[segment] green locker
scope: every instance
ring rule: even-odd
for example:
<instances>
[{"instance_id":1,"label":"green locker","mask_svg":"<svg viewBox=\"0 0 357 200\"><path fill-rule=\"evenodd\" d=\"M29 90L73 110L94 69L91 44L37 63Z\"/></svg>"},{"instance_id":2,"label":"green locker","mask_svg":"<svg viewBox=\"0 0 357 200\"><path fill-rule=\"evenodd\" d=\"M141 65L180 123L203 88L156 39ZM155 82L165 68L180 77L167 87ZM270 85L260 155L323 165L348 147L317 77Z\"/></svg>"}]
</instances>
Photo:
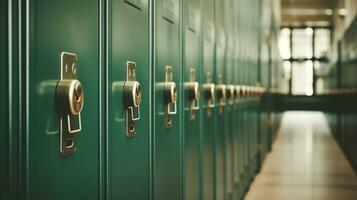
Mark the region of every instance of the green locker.
<instances>
[{"instance_id":1,"label":"green locker","mask_svg":"<svg viewBox=\"0 0 357 200\"><path fill-rule=\"evenodd\" d=\"M216 110L217 108L216 117L215 146L215 183L216 187L215 191L216 195L216 200L224 200L226 197L225 193L226 189L226 162L225 151L226 153L225 144L225 136L226 128L225 124L226 100L225 70L226 41L226 37L224 17L225 9L224 1L215 1L215 21L216 41L215 64L216 93Z\"/></svg>"},{"instance_id":2,"label":"green locker","mask_svg":"<svg viewBox=\"0 0 357 200\"><path fill-rule=\"evenodd\" d=\"M202 115L202 170L202 181L202 199L207 200L213 200L215 195L214 174L214 162L215 120L215 114L216 110L215 105L215 95L214 72L214 55L215 50L214 47L215 43L214 26L214 0L204 0L204 9L202 22L203 24L203 67L202 71L203 91L203 102L202 107L204 111Z\"/></svg>"},{"instance_id":3,"label":"green locker","mask_svg":"<svg viewBox=\"0 0 357 200\"><path fill-rule=\"evenodd\" d=\"M235 41L236 39L234 34L235 32L235 23L233 15L234 15L234 1L230 0L225 2L225 14L224 19L226 26L227 43L226 50L225 61L226 93L227 102L225 116L225 134L226 168L226 189L225 191L226 195L226 199L231 200L233 197L234 171L234 142L233 138L234 124L235 92L234 78L235 66L234 56L235 54Z\"/></svg>"},{"instance_id":4,"label":"green locker","mask_svg":"<svg viewBox=\"0 0 357 200\"><path fill-rule=\"evenodd\" d=\"M175 200L179 200L182 188L181 181L181 169L182 165L181 152L182 137L181 126L180 97L182 97L181 92L181 61L180 52L181 48L180 31L180 0L159 0L153 1L154 7L154 16L155 21L154 26L154 73L154 79L155 83L154 88L155 94L153 98L154 106L154 128L153 135L154 147L153 154L154 200L165 200L170 199Z\"/></svg>"},{"instance_id":5,"label":"green locker","mask_svg":"<svg viewBox=\"0 0 357 200\"><path fill-rule=\"evenodd\" d=\"M100 60L101 52L99 32L100 28L99 22L100 18L99 2L95 0L77 1L53 1L37 0L35 1L27 1L23 6L23 12L21 16L25 17L21 33L25 41L21 42L22 52L22 92L24 100L22 104L26 112L23 116L25 118L22 149L24 159L20 166L23 171L24 199L49 199L53 200L60 199L97 199L101 197L101 155L102 122L100 105L101 101L102 67ZM60 79L70 78L70 85L66 85L68 90L63 90ZM80 107L85 99L83 111L80 113ZM67 103L72 103L72 99L76 101L72 106ZM71 101L67 102L68 95L70 95ZM84 97L81 88L81 84L84 89ZM68 109L77 115L69 113Z\"/></svg>"},{"instance_id":6,"label":"green locker","mask_svg":"<svg viewBox=\"0 0 357 200\"><path fill-rule=\"evenodd\" d=\"M9 113L8 108L8 99L9 95L8 93L9 89L8 84L9 82L8 77L9 63L8 59L9 55L8 38L8 1L0 1L0 26L2 31L0 31L0 91L4 94L0 96L0 158L0 177L2 177L0 180L0 199L9 199L9 157L8 144L9 130L8 123L9 125L8 117Z\"/></svg>"},{"instance_id":7,"label":"green locker","mask_svg":"<svg viewBox=\"0 0 357 200\"><path fill-rule=\"evenodd\" d=\"M269 68L269 46L268 42L270 23L269 13L267 8L269 7L269 1L260 2L259 10L261 14L260 15L261 25L259 33L260 38L259 55L259 79L262 87L267 88L269 84L268 82ZM268 151L269 137L269 123L268 125L269 114L265 108L266 102L260 102L260 130L259 135L260 155L260 168L265 158ZM261 98L261 99L265 100L265 97Z\"/></svg>"},{"instance_id":8,"label":"green locker","mask_svg":"<svg viewBox=\"0 0 357 200\"><path fill-rule=\"evenodd\" d=\"M19 42L19 10L20 8L18 2L8 1L4 1L0 3L1 12L0 26L2 30L0 34L0 50L1 54L0 58L1 90L3 93L0 98L0 147L0 177L4 177L0 180L1 189L0 190L0 199L19 199L20 195L19 189L20 183L20 179L19 175L21 170L19 166L20 160L19 144L20 144L20 116L20 76L19 69L20 71Z\"/></svg>"},{"instance_id":9,"label":"green locker","mask_svg":"<svg viewBox=\"0 0 357 200\"><path fill-rule=\"evenodd\" d=\"M200 121L201 115L200 94L200 90L202 67L202 55L201 36L202 32L201 27L201 0L183 0L183 24L182 28L183 40L183 59L183 85L184 89L183 100L183 139L183 182L184 186L183 191L183 198L186 200L195 200L200 198L200 142L201 136Z\"/></svg>"},{"instance_id":10,"label":"green locker","mask_svg":"<svg viewBox=\"0 0 357 200\"><path fill-rule=\"evenodd\" d=\"M240 39L238 34L239 32L239 25L237 9L239 2L233 0L231 9L233 10L231 17L233 22L232 33L232 37L234 37L234 41L233 46L234 52L232 56L233 72L232 71L233 77L232 83L234 86L234 101L232 121L233 121L232 126L232 142L233 146L232 151L233 151L232 156L232 160L233 164L232 168L233 172L232 178L232 199L239 199L240 174L240 167L239 169L241 155L240 146L239 142L240 142L239 134L240 132L239 116L241 88L239 84L240 79L239 74L239 51L240 51L239 47Z\"/></svg>"},{"instance_id":11,"label":"green locker","mask_svg":"<svg viewBox=\"0 0 357 200\"><path fill-rule=\"evenodd\" d=\"M236 170L237 175L236 180L236 188L235 186L236 191L234 199L241 199L243 194L244 174L244 144L243 137L244 132L243 125L244 127L243 114L243 103L244 95L243 91L244 87L243 88L244 80L244 71L243 58L242 56L244 52L244 48L243 27L243 21L244 19L242 13L243 5L241 0L236 2L235 8L236 32L235 37L236 35L236 70L235 70L237 89L238 94L237 103L237 108L235 113L236 119L235 118L236 123L235 130L236 139L235 139L237 156L235 158L237 159L236 162L237 167Z\"/></svg>"},{"instance_id":12,"label":"green locker","mask_svg":"<svg viewBox=\"0 0 357 200\"><path fill-rule=\"evenodd\" d=\"M107 153L107 158L108 170L106 175L108 178L108 199L129 199L133 200L150 199L151 195L150 189L151 157L151 119L150 110L151 112L150 90L151 62L149 49L151 33L149 36L150 25L149 18L149 0L135 0L113 1L109 0L107 8L107 30L108 34L107 47L107 59L108 65L107 80L108 106L106 110L108 112Z\"/></svg>"}]
</instances>

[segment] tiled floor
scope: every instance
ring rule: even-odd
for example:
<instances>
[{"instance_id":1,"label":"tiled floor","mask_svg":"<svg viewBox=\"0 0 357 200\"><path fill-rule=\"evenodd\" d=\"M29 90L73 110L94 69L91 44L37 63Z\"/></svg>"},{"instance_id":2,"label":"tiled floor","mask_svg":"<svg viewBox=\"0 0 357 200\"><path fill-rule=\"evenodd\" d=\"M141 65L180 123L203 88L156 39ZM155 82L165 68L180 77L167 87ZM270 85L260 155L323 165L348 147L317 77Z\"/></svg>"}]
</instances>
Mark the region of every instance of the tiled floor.
<instances>
[{"instance_id":1,"label":"tiled floor","mask_svg":"<svg viewBox=\"0 0 357 200\"><path fill-rule=\"evenodd\" d=\"M272 151L267 157L262 169L255 179L246 197L247 200L346 200L357 200L357 177L350 165L332 136L326 120L324 114L319 112L298 112L294 111L285 113L283 118L282 125Z\"/></svg>"}]
</instances>

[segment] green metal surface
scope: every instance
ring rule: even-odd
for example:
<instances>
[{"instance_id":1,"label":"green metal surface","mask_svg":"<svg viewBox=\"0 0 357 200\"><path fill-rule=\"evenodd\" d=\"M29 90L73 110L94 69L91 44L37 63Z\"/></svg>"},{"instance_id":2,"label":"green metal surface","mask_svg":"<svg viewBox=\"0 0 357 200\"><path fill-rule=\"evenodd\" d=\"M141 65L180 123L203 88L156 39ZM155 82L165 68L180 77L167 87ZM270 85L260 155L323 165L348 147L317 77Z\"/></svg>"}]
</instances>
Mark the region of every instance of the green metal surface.
<instances>
[{"instance_id":1,"label":"green metal surface","mask_svg":"<svg viewBox=\"0 0 357 200\"><path fill-rule=\"evenodd\" d=\"M235 100L227 99L225 117L225 156L226 166L225 170L226 182L226 186L225 195L227 200L233 199L234 175L234 169L233 165L234 157L233 149L234 149L233 143L234 127L235 120L234 115L234 106ZM225 14L224 19L226 26L226 30L227 42L225 60L225 82L227 85L227 89L226 94L228 98L231 98L229 94L229 85L234 85L235 63L235 40L237 39L235 36L235 22L234 13L235 13L233 0L228 0L230 1L225 1Z\"/></svg>"},{"instance_id":2,"label":"green metal surface","mask_svg":"<svg viewBox=\"0 0 357 200\"><path fill-rule=\"evenodd\" d=\"M189 98L187 90L184 91L183 110L183 139L184 137L183 148L183 182L184 186L183 191L183 198L186 200L195 200L200 198L200 168L199 164L200 156L200 141L201 135L200 123L202 104L200 104L200 109L196 111L196 116L194 120L191 119L191 115ZM190 75L192 68L196 73L196 79L201 87L202 57L201 36L202 32L201 23L201 0L183 0L183 14L182 19L183 27L182 25L183 43L183 59L183 82L190 82Z\"/></svg>"},{"instance_id":3,"label":"green metal surface","mask_svg":"<svg viewBox=\"0 0 357 200\"><path fill-rule=\"evenodd\" d=\"M244 124L243 117L243 105L242 101L243 99L242 94L240 91L237 101L236 109L235 114L235 125L234 130L235 140L234 138L235 153L236 155L234 156L236 165L235 170L235 181L233 197L235 199L241 199L243 194L243 185L244 181L243 177L244 173L244 153L243 132L244 134L243 128ZM244 40L242 36L243 36L242 21L244 20L242 16L242 1L237 1L235 7L235 11L236 31L235 35L236 39L235 41L236 49L235 54L236 52L235 65L235 84L239 85L243 85L244 74L243 71L242 56L244 52L243 45Z\"/></svg>"},{"instance_id":4,"label":"green metal surface","mask_svg":"<svg viewBox=\"0 0 357 200\"><path fill-rule=\"evenodd\" d=\"M202 199L207 200L213 200L215 197L214 166L214 161L215 121L215 113L217 109L217 103L215 108L207 108L207 101L205 98L204 93L202 96L203 101L201 101L203 110L201 119L202 121L202 158L201 164L202 176L201 182L202 186L201 189ZM214 0L205 0L204 3L203 17L202 21L203 25L203 60L202 79L202 83L206 83L209 82L210 75L213 83L215 81L214 77L215 51L214 24L215 20L214 11Z\"/></svg>"},{"instance_id":5,"label":"green metal surface","mask_svg":"<svg viewBox=\"0 0 357 200\"><path fill-rule=\"evenodd\" d=\"M274 99L264 97L263 101L268 101L261 111L257 97L239 97L232 106L227 99L220 113L216 94L216 105L210 117L202 85L208 82L208 72L212 77L212 83L272 87L277 88L280 70L276 43L276 36L262 45L259 27L261 15L257 15L261 0L220 1L208 0L87 0L50 2L42 0L26 1L9 1L0 2L0 88L4 95L0 95L0 199L56 200L63 199L121 199L140 200L144 199L167 200L225 200L242 199L258 168L258 161L263 160L271 142L271 131L277 131L280 119L279 114L270 114ZM85 99L82 120L82 130L77 136L77 153L67 156L59 156L59 119L55 106L56 83L60 78L60 55L62 51L78 54L78 79L83 84ZM140 120L136 121L136 135L129 139L125 133L125 109L123 99L123 89L127 76L127 61L136 62L136 77L142 88L140 110ZM161 86L165 79L167 65L173 68L173 80L177 86L177 114L173 116L171 129L166 127L166 104ZM190 81L191 69L196 71L196 80L200 85L200 109L196 111L195 120L191 119L189 96L185 83ZM345 126L343 137L353 138L348 129L356 117L342 116L342 121ZM271 26L267 34L271 34L274 25ZM257 62L261 52L261 60Z\"/></svg>"},{"instance_id":6,"label":"green metal surface","mask_svg":"<svg viewBox=\"0 0 357 200\"><path fill-rule=\"evenodd\" d=\"M20 87L19 42L19 6L18 2L8 1L2 1L0 5L1 9L1 13L0 26L2 30L0 34L0 67L1 65L0 74L1 84L0 88L3 92L0 98L0 148L0 177L4 177L0 180L1 189L0 190L0 199L19 199L21 195L20 190L20 166L19 168L20 158L19 146L20 142L19 135L20 126L19 122L20 118L20 103L19 99L20 95Z\"/></svg>"},{"instance_id":7,"label":"green metal surface","mask_svg":"<svg viewBox=\"0 0 357 200\"><path fill-rule=\"evenodd\" d=\"M25 199L41 200L84 199L100 199L100 144L102 133L100 127L101 122L100 106L101 66L99 60L100 55L99 36L99 12L98 1L94 0L78 1L54 1L37 0L28 2L27 9L23 16L26 16L26 25L23 30L27 43L23 43L25 67L22 71L26 73L24 80L24 93L26 101L26 121L25 142L23 146L25 152L25 162L22 167L26 173L25 183L26 187ZM56 84L60 77L60 54L64 51L78 54L78 64L77 75L84 88L85 98L84 108L81 114L82 118L82 131L76 135L77 143L77 150L75 154L63 157L59 155L59 119L55 107L55 94Z\"/></svg>"},{"instance_id":8,"label":"green metal surface","mask_svg":"<svg viewBox=\"0 0 357 200\"><path fill-rule=\"evenodd\" d=\"M174 0L159 0L154 2L154 17L155 21L154 28L154 79L155 83L154 88L155 93L153 103L154 101L154 127L153 136L154 146L153 155L154 199L157 200L168 200L166 199L177 200L181 198L181 168L182 164L181 155L181 146L182 142L181 127L181 114L180 109L182 93L181 90L181 77L180 36L180 1ZM165 80L167 66L171 66L173 70L173 80L177 86L178 105L177 106L177 114L173 116L172 121L173 124L171 128L166 128L166 102L164 99L162 85Z\"/></svg>"},{"instance_id":9,"label":"green metal surface","mask_svg":"<svg viewBox=\"0 0 357 200\"><path fill-rule=\"evenodd\" d=\"M221 112L219 112L217 107L216 118L215 145L215 181L216 187L215 191L216 195L216 200L225 200L226 176L226 172L225 165L226 167L225 158L225 134L226 130L225 121L225 106ZM215 26L216 34L215 32L216 39L215 72L215 78L216 84L219 84L219 80L223 82L221 83L225 83L225 66L226 44L226 38L224 18L225 7L224 6L224 1L215 1Z\"/></svg>"},{"instance_id":10,"label":"green metal surface","mask_svg":"<svg viewBox=\"0 0 357 200\"><path fill-rule=\"evenodd\" d=\"M107 9L108 27L108 107L107 157L108 167L108 199L129 199L133 200L150 199L150 182L151 148L150 144L151 136L150 111L150 80L151 72L149 44L149 1L145 0L129 1L113 1L109 0ZM126 64L129 60L136 63L136 79L141 83L141 103L140 107L141 119L136 122L136 135L132 138L127 137L125 131L125 110L123 102L123 84L126 79L127 69Z\"/></svg>"},{"instance_id":11,"label":"green metal surface","mask_svg":"<svg viewBox=\"0 0 357 200\"><path fill-rule=\"evenodd\" d=\"M8 1L0 1L0 29L1 27L0 36L0 91L2 91L2 95L0 95L0 177L2 177L0 180L0 199L8 199L9 197L9 152L8 139L9 135L8 106L8 99L9 95L8 90L8 84L9 82L8 77L9 64L8 59L9 55L8 40Z\"/></svg>"}]
</instances>

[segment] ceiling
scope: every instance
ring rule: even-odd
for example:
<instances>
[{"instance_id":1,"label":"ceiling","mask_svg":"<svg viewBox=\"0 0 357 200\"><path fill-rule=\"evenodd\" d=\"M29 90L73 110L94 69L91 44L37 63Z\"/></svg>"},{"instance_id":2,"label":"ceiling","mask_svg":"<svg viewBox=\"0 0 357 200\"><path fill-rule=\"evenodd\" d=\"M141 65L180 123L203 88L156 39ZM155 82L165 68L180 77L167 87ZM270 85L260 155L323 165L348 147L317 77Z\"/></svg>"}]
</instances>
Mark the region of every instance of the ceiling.
<instances>
[{"instance_id":1,"label":"ceiling","mask_svg":"<svg viewBox=\"0 0 357 200\"><path fill-rule=\"evenodd\" d=\"M333 12L333 8L336 0L281 0L281 4L282 10L281 14L282 20L282 26L314 26L312 25L321 26L328 26L331 24Z\"/></svg>"}]
</instances>

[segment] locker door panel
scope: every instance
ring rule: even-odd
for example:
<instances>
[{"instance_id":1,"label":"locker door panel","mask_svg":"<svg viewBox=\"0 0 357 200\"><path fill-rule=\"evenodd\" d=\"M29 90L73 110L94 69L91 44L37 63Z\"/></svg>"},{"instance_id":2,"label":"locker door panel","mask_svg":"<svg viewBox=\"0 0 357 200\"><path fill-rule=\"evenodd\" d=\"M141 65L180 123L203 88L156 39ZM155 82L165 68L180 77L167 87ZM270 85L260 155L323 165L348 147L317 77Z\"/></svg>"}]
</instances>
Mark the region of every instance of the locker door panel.
<instances>
[{"instance_id":1,"label":"locker door panel","mask_svg":"<svg viewBox=\"0 0 357 200\"><path fill-rule=\"evenodd\" d=\"M183 173L184 187L184 199L189 200L194 200L199 199L200 181L199 179L200 175L199 167L200 145L200 136L201 132L200 127L201 107L197 111L196 108L198 103L196 99L191 99L191 91L193 94L192 88L186 86L191 83L196 82L201 85L201 55L202 57L201 48L201 25L200 21L201 15L201 0L195 0L191 1L185 0L183 2L183 59L183 84L184 88L183 105L183 119L184 145L183 149L184 163L183 167L184 175ZM200 91L194 90L198 92Z\"/></svg>"},{"instance_id":2,"label":"locker door panel","mask_svg":"<svg viewBox=\"0 0 357 200\"><path fill-rule=\"evenodd\" d=\"M9 129L8 128L8 66L8 57L9 53L8 42L8 1L0 1L0 26L2 31L0 31L0 90L3 95L0 95L0 177L2 177L0 180L0 185L3 187L0 187L0 199L8 199L9 183L9 171L8 162L9 164L8 155L8 145L7 145Z\"/></svg>"},{"instance_id":3,"label":"locker door panel","mask_svg":"<svg viewBox=\"0 0 357 200\"><path fill-rule=\"evenodd\" d=\"M108 180L109 186L108 191L109 199L148 199L150 196L150 157L151 153L150 144L151 132L150 117L149 113L150 109L150 77L151 75L149 53L149 1L145 0L124 0L116 1L108 0L108 15L108 104L108 138L107 143L108 147ZM130 86L128 80L135 81L140 85L141 89L134 87L134 83L127 91L123 89ZM140 104L137 104L137 95L141 96ZM131 92L136 93L133 97ZM131 124L132 120L135 124Z\"/></svg>"},{"instance_id":4,"label":"locker door panel","mask_svg":"<svg viewBox=\"0 0 357 200\"><path fill-rule=\"evenodd\" d=\"M226 180L226 175L225 142L225 135L226 129L225 123L226 119L225 114L226 105L226 101L223 97L220 103L218 98L217 101L216 124L217 127L215 133L215 187L216 187L215 191L217 200L225 200ZM226 31L225 27L224 18L225 6L223 1L215 1L215 17L216 25L215 23L216 39L215 72L215 81L217 86L221 84L225 84L225 66L226 44ZM217 95L219 92L217 88Z\"/></svg>"},{"instance_id":5,"label":"locker door panel","mask_svg":"<svg viewBox=\"0 0 357 200\"><path fill-rule=\"evenodd\" d=\"M234 180L233 175L233 142L234 110L234 75L235 69L234 63L235 45L234 47L235 42L234 31L235 24L233 14L234 16L234 1L225 1L225 18L227 41L225 60L226 65L225 72L226 81L225 81L227 89L226 93L227 99L225 117L226 118L225 122L226 130L225 134L226 152L226 191L225 189L227 199L233 199L233 184Z\"/></svg>"},{"instance_id":6,"label":"locker door panel","mask_svg":"<svg viewBox=\"0 0 357 200\"><path fill-rule=\"evenodd\" d=\"M212 102L211 95L208 85L206 86L207 90L205 88L204 84L210 84L214 83L214 44L215 40L214 35L214 0L206 0L204 3L203 22L203 68L202 72L203 90L203 100L202 107L204 111L202 114L202 162L202 199L209 200L215 199L213 198L215 193L214 188L214 147L215 121L215 116L216 108L211 108L211 104L216 102Z\"/></svg>"},{"instance_id":7,"label":"locker door panel","mask_svg":"<svg viewBox=\"0 0 357 200\"><path fill-rule=\"evenodd\" d=\"M101 83L99 60L99 2L95 0L77 1L54 1L37 0L29 2L26 25L29 29L24 29L24 35L28 41L28 46L24 43L23 49L26 49L23 72L26 72L26 85L24 95L26 99L26 131L24 144L26 172L27 194L28 199L53 199L97 199L99 195L99 178L100 154L99 143L101 135L100 125L99 101L101 94L99 90ZM59 151L60 147L60 137L59 118L56 108L55 103L63 105L63 101L55 98L56 85L61 76L61 52L69 52L78 55L77 70L66 68L76 74L84 89L85 99L84 107L81 113L81 125L82 129L75 137L74 146L76 150L73 155L61 156ZM65 148L73 146L70 144Z\"/></svg>"},{"instance_id":8,"label":"locker door panel","mask_svg":"<svg viewBox=\"0 0 357 200\"><path fill-rule=\"evenodd\" d=\"M182 92L180 88L181 82L180 31L180 0L159 0L154 2L155 10L155 46L154 51L155 61L154 65L155 71L155 82L154 89L155 93L154 100L154 137L154 189L154 199L159 200L165 200L169 199L176 200L180 199L181 183L181 146L182 142L181 131L181 123L180 100ZM176 83L176 95L177 97L176 104L171 100L169 100L167 95L171 96L173 93L166 87L172 82ZM172 80L169 79L170 73L172 73ZM172 68L172 72L168 71Z\"/></svg>"}]
</instances>

